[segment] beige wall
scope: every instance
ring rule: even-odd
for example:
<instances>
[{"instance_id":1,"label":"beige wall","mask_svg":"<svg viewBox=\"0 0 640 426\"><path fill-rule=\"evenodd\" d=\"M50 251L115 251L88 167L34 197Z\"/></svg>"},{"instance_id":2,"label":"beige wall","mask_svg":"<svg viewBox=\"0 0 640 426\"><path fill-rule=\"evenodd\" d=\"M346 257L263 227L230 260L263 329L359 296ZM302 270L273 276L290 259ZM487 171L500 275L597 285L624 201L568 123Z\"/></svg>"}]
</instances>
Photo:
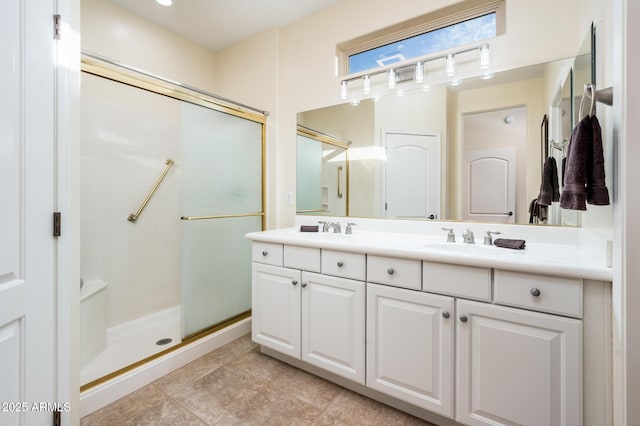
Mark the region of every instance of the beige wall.
<instances>
[{"instance_id":1,"label":"beige wall","mask_svg":"<svg viewBox=\"0 0 640 426\"><path fill-rule=\"evenodd\" d=\"M174 33L149 22L107 0L81 0L81 48L150 73L209 91L215 92L214 76L215 54L178 36Z\"/></svg>"},{"instance_id":2,"label":"beige wall","mask_svg":"<svg viewBox=\"0 0 640 426\"><path fill-rule=\"evenodd\" d=\"M277 141L270 140L270 165L278 170L268 173L276 181L271 180L269 201L270 227L292 225L296 206L286 204L286 193L295 193L295 167L291 166L295 161L296 113L339 103L339 79L334 74L334 68L337 44L385 27L454 4L454 0L445 0L425 2L420 0L400 0L390 9L386 0L345 0L336 5L282 28L278 48L271 53L278 56L278 81L273 83L277 88L277 108L271 118ZM561 1L542 0L538 1L508 1L506 9L507 33L492 42L496 70L538 63L574 55L589 25L576 19L579 0ZM228 67L227 60L234 64L247 59L233 46L224 50L226 61L217 56L216 75ZM245 75L240 73L226 81L225 93L233 99L237 94L244 96ZM245 43L263 44L258 36L242 43L245 50ZM252 98L244 102L255 103ZM236 53L239 59L231 60ZM360 19L366 13L366 19Z\"/></svg>"}]
</instances>

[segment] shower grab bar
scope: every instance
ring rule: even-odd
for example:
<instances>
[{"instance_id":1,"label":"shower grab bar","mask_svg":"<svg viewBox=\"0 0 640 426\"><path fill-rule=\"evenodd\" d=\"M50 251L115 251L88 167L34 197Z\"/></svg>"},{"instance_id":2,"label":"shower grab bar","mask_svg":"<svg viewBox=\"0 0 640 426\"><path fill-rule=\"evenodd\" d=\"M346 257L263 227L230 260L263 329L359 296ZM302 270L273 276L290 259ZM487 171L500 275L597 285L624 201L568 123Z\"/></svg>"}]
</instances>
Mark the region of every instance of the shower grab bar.
<instances>
[{"instance_id":1,"label":"shower grab bar","mask_svg":"<svg viewBox=\"0 0 640 426\"><path fill-rule=\"evenodd\" d=\"M337 196L338 198L342 198L343 194L341 188L341 176L343 168L342 166L338 166L337 169L337 180L338 178L337 187Z\"/></svg>"},{"instance_id":2,"label":"shower grab bar","mask_svg":"<svg viewBox=\"0 0 640 426\"><path fill-rule=\"evenodd\" d=\"M255 212L257 213L234 214L219 215L199 216L181 216L180 220L186 221L216 219L232 218L247 217L263 216L266 214L263 212Z\"/></svg>"},{"instance_id":3,"label":"shower grab bar","mask_svg":"<svg viewBox=\"0 0 640 426\"><path fill-rule=\"evenodd\" d=\"M151 190L140 206L135 214L130 214L127 219L129 222L135 223L142 212L151 198L154 194L159 186L162 182L167 174L169 170L174 164L174 160L168 158L165 163L167 166Z\"/></svg>"}]
</instances>

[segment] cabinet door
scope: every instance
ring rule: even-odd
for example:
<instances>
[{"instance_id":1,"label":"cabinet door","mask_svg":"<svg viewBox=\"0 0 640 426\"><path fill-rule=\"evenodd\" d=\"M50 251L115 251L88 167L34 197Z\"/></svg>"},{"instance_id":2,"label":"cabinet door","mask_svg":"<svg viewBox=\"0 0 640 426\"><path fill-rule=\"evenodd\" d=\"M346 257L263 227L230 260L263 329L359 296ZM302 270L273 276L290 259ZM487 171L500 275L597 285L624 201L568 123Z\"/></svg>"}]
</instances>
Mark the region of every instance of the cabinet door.
<instances>
[{"instance_id":1,"label":"cabinet door","mask_svg":"<svg viewBox=\"0 0 640 426\"><path fill-rule=\"evenodd\" d=\"M302 360L362 384L365 377L364 338L365 304L364 282L306 272L302 272L302 346Z\"/></svg>"},{"instance_id":2,"label":"cabinet door","mask_svg":"<svg viewBox=\"0 0 640 426\"><path fill-rule=\"evenodd\" d=\"M453 356L454 298L367 283L367 386L415 405L453 418Z\"/></svg>"},{"instance_id":3,"label":"cabinet door","mask_svg":"<svg viewBox=\"0 0 640 426\"><path fill-rule=\"evenodd\" d=\"M291 356L300 359L300 298L301 276L300 271L267 265L252 263L252 339L257 343Z\"/></svg>"},{"instance_id":4,"label":"cabinet door","mask_svg":"<svg viewBox=\"0 0 640 426\"><path fill-rule=\"evenodd\" d=\"M467 301L457 301L457 360L457 411L456 420L469 425L521 425L525 426L558 425L572 426L582 424L581 385L582 358L581 345L581 321L544 314Z\"/></svg>"}]
</instances>

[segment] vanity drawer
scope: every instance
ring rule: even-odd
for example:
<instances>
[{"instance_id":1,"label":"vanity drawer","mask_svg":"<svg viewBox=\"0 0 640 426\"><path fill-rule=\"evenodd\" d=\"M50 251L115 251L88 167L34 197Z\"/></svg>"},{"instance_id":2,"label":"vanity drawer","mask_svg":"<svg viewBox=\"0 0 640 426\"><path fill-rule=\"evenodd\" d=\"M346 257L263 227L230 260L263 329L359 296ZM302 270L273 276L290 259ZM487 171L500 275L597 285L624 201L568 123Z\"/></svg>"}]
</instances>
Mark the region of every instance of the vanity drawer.
<instances>
[{"instance_id":1,"label":"vanity drawer","mask_svg":"<svg viewBox=\"0 0 640 426\"><path fill-rule=\"evenodd\" d=\"M568 278L495 270L494 277L494 294L496 303L575 317L582 318L582 289L583 283L581 279Z\"/></svg>"},{"instance_id":2,"label":"vanity drawer","mask_svg":"<svg viewBox=\"0 0 640 426\"><path fill-rule=\"evenodd\" d=\"M322 274L325 274L364 281L366 269L365 255L358 253L349 253L340 251L328 250L323 249L321 255Z\"/></svg>"},{"instance_id":3,"label":"vanity drawer","mask_svg":"<svg viewBox=\"0 0 640 426\"><path fill-rule=\"evenodd\" d=\"M367 281L383 284L420 290L421 288L421 261L369 255L367 257Z\"/></svg>"},{"instance_id":4,"label":"vanity drawer","mask_svg":"<svg viewBox=\"0 0 640 426\"><path fill-rule=\"evenodd\" d=\"M423 291L443 294L478 300L487 301L491 301L491 269L423 261Z\"/></svg>"},{"instance_id":5,"label":"vanity drawer","mask_svg":"<svg viewBox=\"0 0 640 426\"><path fill-rule=\"evenodd\" d=\"M320 248L314 248L284 245L284 266L290 268L299 269L314 272L320 272Z\"/></svg>"},{"instance_id":6,"label":"vanity drawer","mask_svg":"<svg viewBox=\"0 0 640 426\"><path fill-rule=\"evenodd\" d=\"M261 242L253 242L252 247L252 261L276 266L283 266L283 248L282 244Z\"/></svg>"}]
</instances>

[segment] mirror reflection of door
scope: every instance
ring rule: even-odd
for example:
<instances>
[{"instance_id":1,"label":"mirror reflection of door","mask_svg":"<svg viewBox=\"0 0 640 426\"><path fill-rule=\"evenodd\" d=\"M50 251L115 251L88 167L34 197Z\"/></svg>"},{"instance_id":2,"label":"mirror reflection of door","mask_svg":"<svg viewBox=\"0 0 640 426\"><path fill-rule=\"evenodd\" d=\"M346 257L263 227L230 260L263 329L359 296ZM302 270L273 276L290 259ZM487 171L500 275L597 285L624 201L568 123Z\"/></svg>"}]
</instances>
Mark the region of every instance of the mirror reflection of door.
<instances>
[{"instance_id":1,"label":"mirror reflection of door","mask_svg":"<svg viewBox=\"0 0 640 426\"><path fill-rule=\"evenodd\" d=\"M465 166L463 170L463 220L515 223L515 150L510 148L502 149L465 151L463 159Z\"/></svg>"},{"instance_id":2,"label":"mirror reflection of door","mask_svg":"<svg viewBox=\"0 0 640 426\"><path fill-rule=\"evenodd\" d=\"M462 124L463 151L462 156L462 188L461 219L472 221L517 223L517 216L527 215L528 211L517 211L516 188L526 185L526 175L516 164L526 156L527 125L526 121L527 111L526 107L514 107L463 115Z\"/></svg>"},{"instance_id":3,"label":"mirror reflection of door","mask_svg":"<svg viewBox=\"0 0 640 426\"><path fill-rule=\"evenodd\" d=\"M385 217L406 218L418 218L439 219L440 212L440 135L436 133L423 133L383 130L382 138L386 151L386 161L383 168L382 185L384 193L382 198L383 202L382 210Z\"/></svg>"}]
</instances>

